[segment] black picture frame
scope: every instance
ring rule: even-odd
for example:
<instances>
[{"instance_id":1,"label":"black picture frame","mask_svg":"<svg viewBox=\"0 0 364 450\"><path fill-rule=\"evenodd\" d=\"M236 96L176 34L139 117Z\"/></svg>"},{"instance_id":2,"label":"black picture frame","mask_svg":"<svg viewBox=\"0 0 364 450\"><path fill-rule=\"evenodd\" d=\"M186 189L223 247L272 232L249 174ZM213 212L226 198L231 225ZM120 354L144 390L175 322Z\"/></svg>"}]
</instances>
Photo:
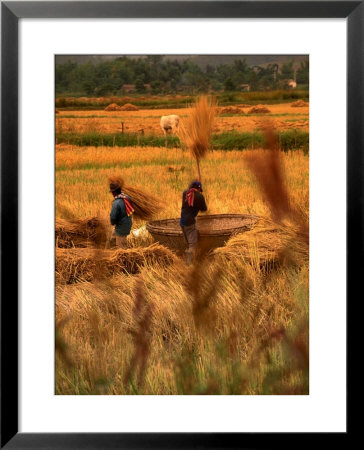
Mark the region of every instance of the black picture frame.
<instances>
[{"instance_id":1,"label":"black picture frame","mask_svg":"<svg viewBox=\"0 0 364 450\"><path fill-rule=\"evenodd\" d=\"M168 8L164 2L153 1L95 2L32 2L1 2L1 210L1 448L12 449L83 449L196 448L246 448L271 447L278 438L281 448L299 440L300 445L307 443L312 434L250 433L25 433L18 433L18 249L18 33L18 21L22 18L254 18L347 18L347 26L347 199L347 306L350 299L357 300L357 292L361 292L360 282L364 272L362 253L363 247L363 200L364 98L364 1L216 1L168 2ZM336 442L349 438L349 427L346 433L337 433ZM323 433L315 433L316 444L328 437Z\"/></svg>"}]
</instances>

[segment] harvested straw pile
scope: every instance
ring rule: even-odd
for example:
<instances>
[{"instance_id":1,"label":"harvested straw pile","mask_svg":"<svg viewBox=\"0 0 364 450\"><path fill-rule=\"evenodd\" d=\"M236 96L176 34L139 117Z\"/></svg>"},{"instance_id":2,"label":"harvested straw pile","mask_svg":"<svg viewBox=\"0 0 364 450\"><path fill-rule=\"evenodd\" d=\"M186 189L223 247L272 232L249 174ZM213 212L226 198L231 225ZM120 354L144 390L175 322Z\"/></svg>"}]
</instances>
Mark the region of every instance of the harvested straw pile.
<instances>
[{"instance_id":1,"label":"harvested straw pile","mask_svg":"<svg viewBox=\"0 0 364 450\"><path fill-rule=\"evenodd\" d=\"M221 114L244 114L244 111L238 107L228 106L229 107L221 108L219 112Z\"/></svg>"},{"instance_id":2,"label":"harvested straw pile","mask_svg":"<svg viewBox=\"0 0 364 450\"><path fill-rule=\"evenodd\" d=\"M264 114L271 113L271 112L268 108L263 105L257 105L253 107L248 111L248 114Z\"/></svg>"},{"instance_id":3,"label":"harvested straw pile","mask_svg":"<svg viewBox=\"0 0 364 450\"><path fill-rule=\"evenodd\" d=\"M127 103L125 104L121 107L122 112L123 111L138 111L139 109L138 107L130 103Z\"/></svg>"},{"instance_id":4,"label":"harvested straw pile","mask_svg":"<svg viewBox=\"0 0 364 450\"><path fill-rule=\"evenodd\" d=\"M83 219L76 219L72 220L56 219L55 227L56 247L60 248L87 247L97 246L100 247L105 246L107 239L106 224L96 217L90 217Z\"/></svg>"},{"instance_id":5,"label":"harvested straw pile","mask_svg":"<svg viewBox=\"0 0 364 450\"><path fill-rule=\"evenodd\" d=\"M171 250L157 244L153 244L145 248L140 248L109 250L94 250L85 248L71 249L56 249L56 283L61 284L70 284L81 281L87 281L91 282L97 279L108 277L122 273L134 274L139 272L142 266L155 264L164 265L170 265L178 259Z\"/></svg>"},{"instance_id":6,"label":"harvested straw pile","mask_svg":"<svg viewBox=\"0 0 364 450\"><path fill-rule=\"evenodd\" d=\"M130 186L126 185L122 177L114 176L109 178L109 183L113 182L119 184L123 192L129 196L131 200L134 211L134 215L139 218L143 220L149 220L159 213L164 208L165 204L162 200L153 195L146 192L142 189L138 187Z\"/></svg>"},{"instance_id":7,"label":"harvested straw pile","mask_svg":"<svg viewBox=\"0 0 364 450\"><path fill-rule=\"evenodd\" d=\"M123 109L120 106L115 103L112 103L108 105L104 110L107 111L119 111Z\"/></svg>"},{"instance_id":8,"label":"harvested straw pile","mask_svg":"<svg viewBox=\"0 0 364 450\"><path fill-rule=\"evenodd\" d=\"M181 165L183 166L169 166L167 167L167 171L172 173L179 172L184 172L185 170L185 166Z\"/></svg>"},{"instance_id":9,"label":"harvested straw pile","mask_svg":"<svg viewBox=\"0 0 364 450\"><path fill-rule=\"evenodd\" d=\"M201 180L200 167L200 160L207 155L217 110L215 101L204 96L197 100L188 117L180 129L181 134L181 138L189 149L192 155L196 160L199 177Z\"/></svg>"},{"instance_id":10,"label":"harvested straw pile","mask_svg":"<svg viewBox=\"0 0 364 450\"><path fill-rule=\"evenodd\" d=\"M57 108L55 111L55 114L59 114L60 112Z\"/></svg>"},{"instance_id":11,"label":"harvested straw pile","mask_svg":"<svg viewBox=\"0 0 364 450\"><path fill-rule=\"evenodd\" d=\"M302 100L298 100L290 105L292 106L290 107L307 107L308 105L309 104Z\"/></svg>"},{"instance_id":12,"label":"harvested straw pile","mask_svg":"<svg viewBox=\"0 0 364 450\"><path fill-rule=\"evenodd\" d=\"M307 236L301 233L300 229L295 223L278 224L268 219L261 219L250 231L236 235L229 240L225 246L214 250L213 255L223 255L229 258L242 258L249 263L262 265L273 262L284 263L293 263L298 265L302 265L308 262L309 250Z\"/></svg>"}]
</instances>

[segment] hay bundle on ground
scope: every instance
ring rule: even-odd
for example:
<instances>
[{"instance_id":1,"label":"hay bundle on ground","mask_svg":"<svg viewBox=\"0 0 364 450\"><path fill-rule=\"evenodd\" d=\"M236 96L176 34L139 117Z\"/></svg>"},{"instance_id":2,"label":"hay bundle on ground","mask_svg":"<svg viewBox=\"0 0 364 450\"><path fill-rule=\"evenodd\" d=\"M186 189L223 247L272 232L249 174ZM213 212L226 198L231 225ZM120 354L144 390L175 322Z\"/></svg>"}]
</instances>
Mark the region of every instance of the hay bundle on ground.
<instances>
[{"instance_id":1,"label":"hay bundle on ground","mask_svg":"<svg viewBox=\"0 0 364 450\"><path fill-rule=\"evenodd\" d=\"M105 246L107 239L106 224L97 217L89 217L82 219L67 220L61 219L56 219L55 228L56 246L60 248L84 247L99 246Z\"/></svg>"},{"instance_id":2,"label":"hay bundle on ground","mask_svg":"<svg viewBox=\"0 0 364 450\"><path fill-rule=\"evenodd\" d=\"M55 111L55 114L59 114L60 112L57 108Z\"/></svg>"},{"instance_id":3,"label":"hay bundle on ground","mask_svg":"<svg viewBox=\"0 0 364 450\"><path fill-rule=\"evenodd\" d=\"M91 282L96 279L100 279L123 273L135 274L139 272L142 266L154 264L165 265L170 265L178 259L171 250L157 244L153 244L145 248L140 248L109 250L101 250L84 248L64 249L56 249L56 282L60 284L70 284L81 281L87 281Z\"/></svg>"},{"instance_id":4,"label":"hay bundle on ground","mask_svg":"<svg viewBox=\"0 0 364 450\"><path fill-rule=\"evenodd\" d=\"M130 103L127 103L125 104L121 107L122 112L123 111L138 111L139 109L138 107Z\"/></svg>"},{"instance_id":5,"label":"hay bundle on ground","mask_svg":"<svg viewBox=\"0 0 364 450\"><path fill-rule=\"evenodd\" d=\"M268 219L261 219L251 230L244 233L238 234L230 239L225 246L214 250L213 255L223 255L229 258L243 258L249 263L262 265L273 262L286 262L301 265L308 262L309 250L307 235L302 234L300 228L293 223L278 224Z\"/></svg>"},{"instance_id":6,"label":"hay bundle on ground","mask_svg":"<svg viewBox=\"0 0 364 450\"><path fill-rule=\"evenodd\" d=\"M205 157L208 151L213 130L214 120L215 119L217 110L215 101L213 99L209 99L205 96L203 96L197 100L188 117L180 129L182 139L193 156L196 160L199 178L201 180L200 167L200 160Z\"/></svg>"},{"instance_id":7,"label":"hay bundle on ground","mask_svg":"<svg viewBox=\"0 0 364 450\"><path fill-rule=\"evenodd\" d=\"M248 111L248 114L264 114L271 113L271 112L266 106L262 105L257 105L253 107Z\"/></svg>"},{"instance_id":8,"label":"hay bundle on ground","mask_svg":"<svg viewBox=\"0 0 364 450\"><path fill-rule=\"evenodd\" d=\"M301 99L291 104L291 107L307 107L308 105L308 103L307 103Z\"/></svg>"},{"instance_id":9,"label":"hay bundle on ground","mask_svg":"<svg viewBox=\"0 0 364 450\"><path fill-rule=\"evenodd\" d=\"M183 166L168 166L167 169L168 172L176 173L177 172L183 172L185 170L185 166L181 165Z\"/></svg>"},{"instance_id":10,"label":"hay bundle on ground","mask_svg":"<svg viewBox=\"0 0 364 450\"><path fill-rule=\"evenodd\" d=\"M108 105L104 110L107 111L119 111L123 109L120 106L115 103L112 103Z\"/></svg>"},{"instance_id":11,"label":"hay bundle on ground","mask_svg":"<svg viewBox=\"0 0 364 450\"><path fill-rule=\"evenodd\" d=\"M109 183L117 183L121 187L122 191L130 197L134 210L134 215L138 217L143 220L149 220L159 213L164 208L165 204L162 200L153 195L146 192L142 189L138 187L125 185L124 181L121 177L113 176L109 178Z\"/></svg>"},{"instance_id":12,"label":"hay bundle on ground","mask_svg":"<svg viewBox=\"0 0 364 450\"><path fill-rule=\"evenodd\" d=\"M219 113L222 114L244 114L244 111L238 107L229 106L221 109L220 109Z\"/></svg>"}]
</instances>

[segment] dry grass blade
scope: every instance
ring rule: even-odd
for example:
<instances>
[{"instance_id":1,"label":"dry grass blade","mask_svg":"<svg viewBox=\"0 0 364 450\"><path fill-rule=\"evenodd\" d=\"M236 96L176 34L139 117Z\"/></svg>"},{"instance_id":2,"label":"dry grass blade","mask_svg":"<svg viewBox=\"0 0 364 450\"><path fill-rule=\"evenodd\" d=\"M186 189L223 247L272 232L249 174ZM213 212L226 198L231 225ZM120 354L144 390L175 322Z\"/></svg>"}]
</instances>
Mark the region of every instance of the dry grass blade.
<instances>
[{"instance_id":1,"label":"dry grass blade","mask_svg":"<svg viewBox=\"0 0 364 450\"><path fill-rule=\"evenodd\" d=\"M287 187L282 158L282 153L279 151L273 126L268 123L263 129L267 150L263 152L255 152L245 159L248 167L255 176L262 194L269 205L274 222L265 221L261 222L261 226L244 235L240 235L230 242L230 248L240 249L245 248L248 259L252 260L252 243L259 252L255 251L260 257L269 261L276 258L294 260L304 263L308 261L309 239L308 217L292 206ZM283 219L288 219L288 224L283 223Z\"/></svg>"},{"instance_id":2,"label":"dry grass blade","mask_svg":"<svg viewBox=\"0 0 364 450\"><path fill-rule=\"evenodd\" d=\"M62 331L64 327L69 321L71 317L65 317L62 319L57 321L55 328L55 350L56 352L67 367L70 368L74 366L74 362L70 354L68 346L65 341L63 336Z\"/></svg>"},{"instance_id":3,"label":"dry grass blade","mask_svg":"<svg viewBox=\"0 0 364 450\"><path fill-rule=\"evenodd\" d=\"M211 276L209 278L207 271L202 267L204 265L196 264L188 274L185 283L185 288L192 298L192 311L195 327L201 331L209 332L213 331L214 324L216 320L216 311L212 306L219 290L219 284L222 273L222 268L218 265Z\"/></svg>"},{"instance_id":4,"label":"dry grass blade","mask_svg":"<svg viewBox=\"0 0 364 450\"><path fill-rule=\"evenodd\" d=\"M199 173L199 163L202 158L205 157L209 149L211 136L212 134L214 122L217 111L216 103L213 99L203 96L197 100L188 117L182 125L181 123L180 132L180 137L191 153L196 160Z\"/></svg>"},{"instance_id":5,"label":"dry grass blade","mask_svg":"<svg viewBox=\"0 0 364 450\"><path fill-rule=\"evenodd\" d=\"M139 277L136 287L134 308L133 312L134 324L134 328L130 329L129 332L132 336L134 347L134 353L130 361L129 366L124 375L124 383L131 381L132 374L138 369L138 382L140 385L143 381L150 352L151 336L151 329L153 313L152 305L146 301L144 290L143 280Z\"/></svg>"},{"instance_id":6,"label":"dry grass blade","mask_svg":"<svg viewBox=\"0 0 364 450\"><path fill-rule=\"evenodd\" d=\"M274 130L270 125L262 129L265 135L267 150L264 152L251 152L248 157L245 157L245 161L248 167L255 176L261 191L270 208L274 219L278 221L282 221L282 218L291 214L291 208L286 183L284 170L281 153L278 149Z\"/></svg>"}]
</instances>

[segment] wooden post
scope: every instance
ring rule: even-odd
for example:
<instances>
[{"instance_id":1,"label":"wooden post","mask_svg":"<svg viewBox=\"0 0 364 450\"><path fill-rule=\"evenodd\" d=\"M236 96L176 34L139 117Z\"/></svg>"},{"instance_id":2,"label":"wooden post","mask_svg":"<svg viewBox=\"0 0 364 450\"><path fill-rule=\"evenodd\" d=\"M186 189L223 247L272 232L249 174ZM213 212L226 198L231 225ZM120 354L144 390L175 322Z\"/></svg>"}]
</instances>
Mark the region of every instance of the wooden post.
<instances>
[{"instance_id":1,"label":"wooden post","mask_svg":"<svg viewBox=\"0 0 364 450\"><path fill-rule=\"evenodd\" d=\"M295 149L297 146L297 131L298 130L294 129L294 137Z\"/></svg>"},{"instance_id":2,"label":"wooden post","mask_svg":"<svg viewBox=\"0 0 364 450\"><path fill-rule=\"evenodd\" d=\"M122 130L122 134L124 134L124 122L121 122Z\"/></svg>"},{"instance_id":3,"label":"wooden post","mask_svg":"<svg viewBox=\"0 0 364 450\"><path fill-rule=\"evenodd\" d=\"M113 148L115 145L115 136L113 136Z\"/></svg>"}]
</instances>

